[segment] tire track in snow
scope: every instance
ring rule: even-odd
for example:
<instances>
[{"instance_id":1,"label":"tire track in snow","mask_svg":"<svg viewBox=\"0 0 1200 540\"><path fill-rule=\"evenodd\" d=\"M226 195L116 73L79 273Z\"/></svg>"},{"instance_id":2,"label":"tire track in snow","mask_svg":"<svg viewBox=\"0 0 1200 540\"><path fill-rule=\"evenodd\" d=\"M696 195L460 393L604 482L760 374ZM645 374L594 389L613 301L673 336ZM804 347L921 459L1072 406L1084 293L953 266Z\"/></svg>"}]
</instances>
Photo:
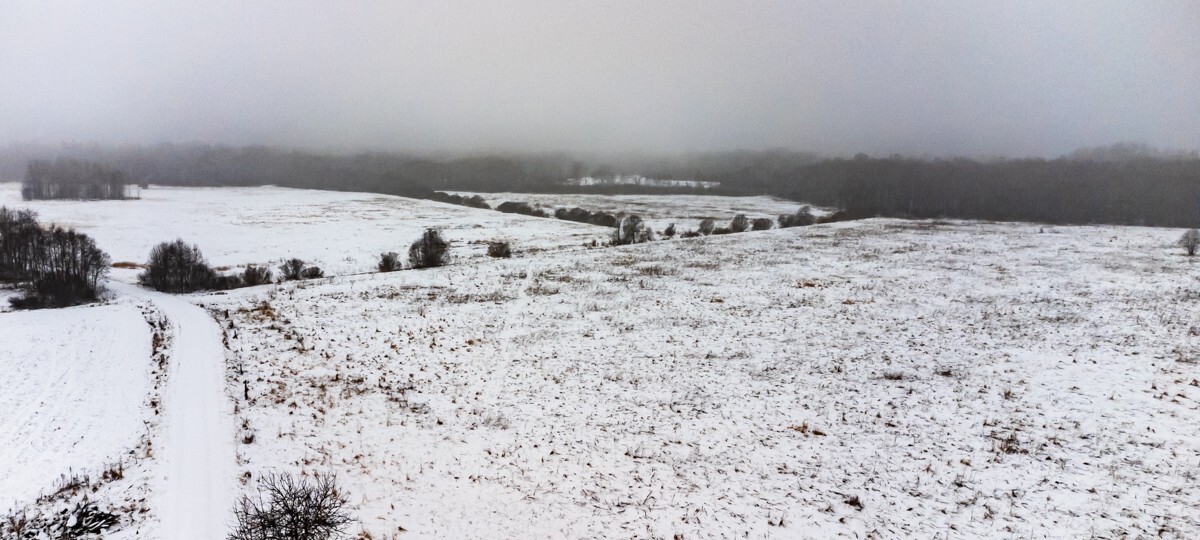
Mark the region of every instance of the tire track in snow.
<instances>
[{"instance_id":1,"label":"tire track in snow","mask_svg":"<svg viewBox=\"0 0 1200 540\"><path fill-rule=\"evenodd\" d=\"M224 353L219 326L203 309L179 297L145 290L132 285L110 282L108 287L123 294L147 299L153 302L173 325L176 337L171 348L167 382L163 400L164 428L158 439L158 454L157 505L161 522L160 537L178 540L210 540L226 536L235 493L235 433L231 403L225 394Z\"/></svg>"}]
</instances>

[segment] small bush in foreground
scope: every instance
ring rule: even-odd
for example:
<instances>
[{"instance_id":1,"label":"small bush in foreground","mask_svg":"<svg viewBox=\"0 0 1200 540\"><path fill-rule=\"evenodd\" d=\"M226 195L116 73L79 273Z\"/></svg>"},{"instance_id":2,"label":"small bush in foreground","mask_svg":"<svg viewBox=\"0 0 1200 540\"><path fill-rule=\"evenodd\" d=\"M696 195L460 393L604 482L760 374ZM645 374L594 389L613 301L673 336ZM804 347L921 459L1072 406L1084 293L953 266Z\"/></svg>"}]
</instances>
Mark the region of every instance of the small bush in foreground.
<instances>
[{"instance_id":1,"label":"small bush in foreground","mask_svg":"<svg viewBox=\"0 0 1200 540\"><path fill-rule=\"evenodd\" d=\"M173 242L164 242L152 249L146 269L138 278L141 284L162 292L180 293L197 291L210 287L216 275L209 266L198 246L186 244L180 239Z\"/></svg>"},{"instance_id":2,"label":"small bush in foreground","mask_svg":"<svg viewBox=\"0 0 1200 540\"><path fill-rule=\"evenodd\" d=\"M326 540L344 537L343 529L353 521L347 510L347 498L337 487L333 476L317 474L310 478L296 477L286 474L268 474L260 479L258 492L255 497L243 496L236 504L234 510L235 524L227 540Z\"/></svg>"},{"instance_id":3,"label":"small bush in foreground","mask_svg":"<svg viewBox=\"0 0 1200 540\"><path fill-rule=\"evenodd\" d=\"M420 238L411 244L408 254L411 266L415 268L423 268L443 266L449 262L448 243L436 229L427 229Z\"/></svg>"},{"instance_id":4,"label":"small bush in foreground","mask_svg":"<svg viewBox=\"0 0 1200 540\"><path fill-rule=\"evenodd\" d=\"M378 264L378 268L379 272L393 272L401 269L401 264L398 253L394 252L389 252L380 254L380 261Z\"/></svg>"},{"instance_id":5,"label":"small bush in foreground","mask_svg":"<svg viewBox=\"0 0 1200 540\"><path fill-rule=\"evenodd\" d=\"M1195 256L1198 247L1200 247L1200 230L1196 229L1192 229L1185 232L1178 241L1179 245L1185 249L1187 256Z\"/></svg>"},{"instance_id":6,"label":"small bush in foreground","mask_svg":"<svg viewBox=\"0 0 1200 540\"><path fill-rule=\"evenodd\" d=\"M512 254L510 242L496 241L494 242L489 242L487 253L488 257L501 258L511 258Z\"/></svg>"}]
</instances>

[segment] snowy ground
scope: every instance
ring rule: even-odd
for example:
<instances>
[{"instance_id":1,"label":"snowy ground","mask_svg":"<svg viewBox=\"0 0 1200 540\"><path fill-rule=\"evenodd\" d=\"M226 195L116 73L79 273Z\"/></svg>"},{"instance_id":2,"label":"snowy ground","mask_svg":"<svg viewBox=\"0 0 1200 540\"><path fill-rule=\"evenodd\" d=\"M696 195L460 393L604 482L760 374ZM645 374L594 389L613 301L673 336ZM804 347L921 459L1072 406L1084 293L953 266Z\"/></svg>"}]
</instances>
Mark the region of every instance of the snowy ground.
<instances>
[{"instance_id":1,"label":"snowy ground","mask_svg":"<svg viewBox=\"0 0 1200 540\"><path fill-rule=\"evenodd\" d=\"M163 235L199 242L215 264L231 266L298 255L343 277L186 297L162 297L117 284L110 305L0 315L0 437L0 506L62 510L86 498L123 510L128 521L111 539L163 537L172 526L210 537L222 516L186 526L186 508L228 507L227 481L244 493L264 471L336 472L363 530L375 538L663 538L984 537L1051 538L1144 536L1186 538L1200 528L1200 320L1200 273L1173 243L1179 231L1128 227L1047 227L1023 224L873 220L603 249L579 249L583 242L608 236L605 228L383 196L265 188L221 190L160 188L139 201L35 203L45 220L81 227L118 259L140 260ZM440 269L348 276L371 268L375 253L431 224L448 229L460 264ZM785 213L795 204L746 199L639 198L651 220ZM527 248L511 261L490 261L477 243L503 233ZM211 495L179 495L188 475L214 479ZM22 206L12 185L3 185L0 204ZM566 206L621 212L594 202L562 199ZM201 303L217 321L219 328L187 303ZM67 487L61 475L91 475ZM117 463L120 478L100 478Z\"/></svg>"},{"instance_id":2,"label":"snowy ground","mask_svg":"<svg viewBox=\"0 0 1200 540\"><path fill-rule=\"evenodd\" d=\"M403 538L669 538L978 537L1055 538L1137 536L1187 538L1200 528L1200 329L1197 321L1200 280L1194 263L1172 246L1177 230L869 220L856 222L539 256L518 260L244 290L204 299L226 332L229 392L238 400L238 470L253 478L268 470L336 472L365 528L376 538L405 531Z\"/></svg>"},{"instance_id":3,"label":"snowy ground","mask_svg":"<svg viewBox=\"0 0 1200 540\"><path fill-rule=\"evenodd\" d=\"M99 476L105 467L122 462L147 432L146 421L152 376L150 330L137 307L127 304L0 314L0 412L0 516L17 503L28 501L49 490L65 475L75 473Z\"/></svg>"},{"instance_id":4,"label":"snowy ground","mask_svg":"<svg viewBox=\"0 0 1200 540\"><path fill-rule=\"evenodd\" d=\"M298 257L323 268L328 276L373 271L381 252L394 251L403 254L426 227L441 228L452 244L452 255L462 261L485 257L487 240L510 239L516 251L575 249L592 240L607 241L611 229L583 224L473 209L455 205L383 195L265 187L241 188L200 188L154 187L143 191L141 200L111 201L21 201L19 183L0 183L0 205L35 209L43 222L73 227L92 236L115 262L145 262L153 245L178 238L198 245L214 267L236 267L248 264L274 264L285 258ZM132 282L138 271L115 269L113 278Z\"/></svg>"},{"instance_id":5,"label":"snowy ground","mask_svg":"<svg viewBox=\"0 0 1200 540\"><path fill-rule=\"evenodd\" d=\"M776 220L780 214L793 214L804 204L769 196L739 197L695 195L625 195L569 194L489 193L478 193L493 207L505 201L525 202L546 209L550 213L559 208L571 209L577 207L594 212L601 211L616 215L637 214L647 221L656 232L660 232L670 224L675 223L680 232L697 228L699 221L705 218L712 218L722 224L727 224L736 214L746 214L750 219L764 217ZM830 210L813 207L814 215L822 215ZM467 196L477 194L472 192L452 192Z\"/></svg>"}]
</instances>

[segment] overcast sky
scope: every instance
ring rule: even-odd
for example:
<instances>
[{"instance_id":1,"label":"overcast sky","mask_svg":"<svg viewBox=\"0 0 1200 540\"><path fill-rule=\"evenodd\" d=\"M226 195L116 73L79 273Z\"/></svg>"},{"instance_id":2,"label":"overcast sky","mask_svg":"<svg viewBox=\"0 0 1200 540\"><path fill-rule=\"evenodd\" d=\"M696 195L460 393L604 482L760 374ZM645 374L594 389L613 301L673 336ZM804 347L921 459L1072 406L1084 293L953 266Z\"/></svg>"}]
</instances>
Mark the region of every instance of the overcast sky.
<instances>
[{"instance_id":1,"label":"overcast sky","mask_svg":"<svg viewBox=\"0 0 1200 540\"><path fill-rule=\"evenodd\" d=\"M922 153L938 155L1058 155L1078 147L1134 140L1166 148L1200 149L1200 1L1007 1L779 2L734 1L304 2L58 2L6 0L0 3L0 141L129 143L190 142L279 145L316 149L610 151L670 152L781 147L830 153Z\"/></svg>"}]
</instances>

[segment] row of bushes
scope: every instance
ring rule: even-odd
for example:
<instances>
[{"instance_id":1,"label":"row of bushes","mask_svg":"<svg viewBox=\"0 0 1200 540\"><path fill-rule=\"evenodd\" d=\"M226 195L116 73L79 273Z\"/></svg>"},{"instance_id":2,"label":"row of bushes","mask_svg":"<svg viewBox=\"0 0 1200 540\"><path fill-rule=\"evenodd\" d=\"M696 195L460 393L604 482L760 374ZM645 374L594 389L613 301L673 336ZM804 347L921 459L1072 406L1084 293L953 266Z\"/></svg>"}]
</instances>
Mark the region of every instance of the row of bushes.
<instances>
[{"instance_id":1,"label":"row of bushes","mask_svg":"<svg viewBox=\"0 0 1200 540\"><path fill-rule=\"evenodd\" d=\"M141 284L162 292L183 293L204 290L224 290L275 283L272 269L263 266L249 265L239 274L219 274L211 268L198 246L188 244L181 240L159 244L152 250L144 272L138 278ZM408 252L409 267L414 269L444 266L449 263L449 244L437 229L428 229L410 245ZM284 261L278 266L280 282L324 277L324 273L319 267L307 265L302 259L293 258ZM381 272L392 272L404 268L397 252L381 253L377 269ZM511 246L506 242L490 242L487 254L492 257L512 257Z\"/></svg>"},{"instance_id":2,"label":"row of bushes","mask_svg":"<svg viewBox=\"0 0 1200 540\"><path fill-rule=\"evenodd\" d=\"M506 201L497 206L495 210L506 213L512 213L545 218L550 217L545 211L534 207L529 204L524 202Z\"/></svg>"},{"instance_id":3,"label":"row of bushes","mask_svg":"<svg viewBox=\"0 0 1200 540\"><path fill-rule=\"evenodd\" d=\"M435 201L481 209L486 209L490 210L491 208L480 195L473 195L469 197L464 197L460 195L447 193L439 191L435 191L428 198Z\"/></svg>"},{"instance_id":4,"label":"row of bushes","mask_svg":"<svg viewBox=\"0 0 1200 540\"><path fill-rule=\"evenodd\" d=\"M181 293L202 290L224 290L268 284L275 280L270 268L254 265L247 266L240 274L219 274L210 267L198 246L187 244L181 240L162 243L152 249L146 269L138 278L141 284L162 292ZM309 266L301 259L293 258L283 261L278 267L282 281L319 278L325 275L319 267Z\"/></svg>"},{"instance_id":5,"label":"row of bushes","mask_svg":"<svg viewBox=\"0 0 1200 540\"><path fill-rule=\"evenodd\" d=\"M593 212L577 207L570 209L560 208L555 211L554 217L558 219L608 227L618 227L618 218L614 215L602 212Z\"/></svg>"},{"instance_id":6,"label":"row of bushes","mask_svg":"<svg viewBox=\"0 0 1200 540\"><path fill-rule=\"evenodd\" d=\"M0 281L16 284L23 292L22 296L9 300L16 309L69 306L96 300L99 290L99 280L107 274L111 262L109 256L97 247L93 239L82 233L56 226L44 227L39 224L36 213L29 210L16 211L0 206Z\"/></svg>"},{"instance_id":7,"label":"row of bushes","mask_svg":"<svg viewBox=\"0 0 1200 540\"><path fill-rule=\"evenodd\" d=\"M697 229L683 232L678 236L685 238L745 232L749 230L759 231L772 229L776 223L769 218L757 218L752 220L744 214L738 214L724 227L718 227L714 218L704 218L699 223ZM622 245L638 243L654 240L654 233L638 215L630 215L617 220L612 240L612 245ZM778 228L786 228L845 220L845 214L841 211L818 219L811 212L810 207L806 206L799 209L796 213L780 215L778 219ZM662 235L667 238L674 238L677 234L676 224L672 223L662 231Z\"/></svg>"}]
</instances>

